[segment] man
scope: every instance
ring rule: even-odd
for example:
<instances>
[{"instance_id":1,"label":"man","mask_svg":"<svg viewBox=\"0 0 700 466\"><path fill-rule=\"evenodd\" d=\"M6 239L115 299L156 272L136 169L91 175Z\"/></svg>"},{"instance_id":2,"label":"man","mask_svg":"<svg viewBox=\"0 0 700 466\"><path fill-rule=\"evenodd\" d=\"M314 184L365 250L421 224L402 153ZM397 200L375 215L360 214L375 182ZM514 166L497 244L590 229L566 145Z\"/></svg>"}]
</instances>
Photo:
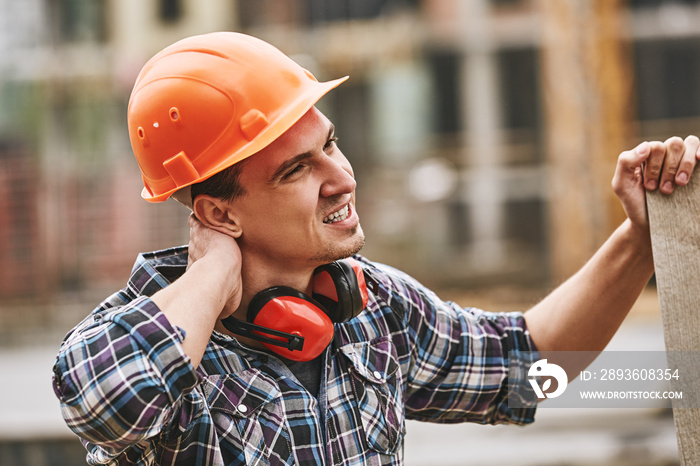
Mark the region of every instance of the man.
<instances>
[{"instance_id":1,"label":"man","mask_svg":"<svg viewBox=\"0 0 700 466\"><path fill-rule=\"evenodd\" d=\"M404 273L357 256L365 240L355 207L355 183L352 168L337 146L333 124L314 107L316 100L344 80L320 83L273 47L252 37L233 33L219 33L188 38L158 53L141 71L130 100L128 129L143 176L145 199L158 202L173 196L192 209L189 246L140 255L127 287L108 298L65 338L54 368L54 387L68 425L84 440L90 464L314 464L402 464L405 418L436 422L525 423L534 421L534 406L514 409L507 402L508 351L602 350L653 273L653 266L644 197L645 188L670 193L675 185L686 185L697 160L700 141L695 137L642 144L620 155L612 184L629 217L581 270L526 314L493 314L444 302ZM321 291L324 274L334 275L331 293ZM358 290L365 294L359 308L351 294ZM351 269L336 261L354 256Z\"/></svg>"}]
</instances>

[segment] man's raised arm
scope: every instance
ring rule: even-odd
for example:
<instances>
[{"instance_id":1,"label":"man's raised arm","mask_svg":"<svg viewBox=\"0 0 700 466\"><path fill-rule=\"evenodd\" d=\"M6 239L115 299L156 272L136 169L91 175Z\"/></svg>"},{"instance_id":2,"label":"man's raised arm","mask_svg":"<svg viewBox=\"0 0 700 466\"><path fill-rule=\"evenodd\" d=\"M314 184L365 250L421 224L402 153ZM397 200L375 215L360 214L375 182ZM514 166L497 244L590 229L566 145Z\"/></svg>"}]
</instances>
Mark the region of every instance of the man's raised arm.
<instances>
[{"instance_id":1,"label":"man's raised arm","mask_svg":"<svg viewBox=\"0 0 700 466\"><path fill-rule=\"evenodd\" d=\"M671 194L675 186L686 186L699 157L700 140L693 135L684 140L675 137L663 142L644 142L634 149L620 154L612 185L623 206L628 218L610 237L583 268L524 315L532 338L540 351L602 351L615 333L652 275L654 269L645 199L645 189L658 189L665 194ZM577 374L582 367L566 367L568 374Z\"/></svg>"}]
</instances>

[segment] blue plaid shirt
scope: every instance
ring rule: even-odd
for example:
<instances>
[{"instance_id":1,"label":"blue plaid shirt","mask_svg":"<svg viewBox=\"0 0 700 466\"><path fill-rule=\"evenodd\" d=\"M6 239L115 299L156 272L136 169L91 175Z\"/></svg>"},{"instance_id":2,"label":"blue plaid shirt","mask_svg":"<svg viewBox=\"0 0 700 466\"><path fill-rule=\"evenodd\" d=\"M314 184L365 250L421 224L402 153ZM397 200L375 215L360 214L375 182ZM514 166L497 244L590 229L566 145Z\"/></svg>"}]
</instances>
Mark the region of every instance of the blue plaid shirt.
<instances>
[{"instance_id":1,"label":"blue plaid shirt","mask_svg":"<svg viewBox=\"0 0 700 466\"><path fill-rule=\"evenodd\" d=\"M379 287L371 294L367 308L356 318L336 326L334 340L325 353L325 370L318 397L312 396L277 357L242 346L235 339L214 331L201 363L196 370L181 348L182 332L172 326L149 297L186 271L187 247L183 247L139 255L127 286L107 299L65 337L54 367L54 388L68 426L81 438L88 451L88 464L135 465L295 465L402 465L406 419L445 423L465 422L526 424L533 421L535 408L510 409L507 402L508 351L535 351L521 313L490 313L443 302L429 290L401 272L356 256Z\"/></svg>"}]
</instances>

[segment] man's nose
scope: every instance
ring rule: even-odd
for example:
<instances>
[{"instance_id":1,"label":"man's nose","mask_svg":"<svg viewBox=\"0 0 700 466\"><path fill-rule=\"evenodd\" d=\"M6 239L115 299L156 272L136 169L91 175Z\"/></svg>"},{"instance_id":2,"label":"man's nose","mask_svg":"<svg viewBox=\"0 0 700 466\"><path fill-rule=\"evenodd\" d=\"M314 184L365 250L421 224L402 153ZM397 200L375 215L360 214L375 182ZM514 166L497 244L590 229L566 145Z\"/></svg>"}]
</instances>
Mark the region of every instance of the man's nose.
<instances>
[{"instance_id":1,"label":"man's nose","mask_svg":"<svg viewBox=\"0 0 700 466\"><path fill-rule=\"evenodd\" d=\"M329 197L340 194L345 194L355 192L356 184L352 168L348 160L343 156L328 157L324 173L325 179L321 187L321 196L325 197Z\"/></svg>"}]
</instances>

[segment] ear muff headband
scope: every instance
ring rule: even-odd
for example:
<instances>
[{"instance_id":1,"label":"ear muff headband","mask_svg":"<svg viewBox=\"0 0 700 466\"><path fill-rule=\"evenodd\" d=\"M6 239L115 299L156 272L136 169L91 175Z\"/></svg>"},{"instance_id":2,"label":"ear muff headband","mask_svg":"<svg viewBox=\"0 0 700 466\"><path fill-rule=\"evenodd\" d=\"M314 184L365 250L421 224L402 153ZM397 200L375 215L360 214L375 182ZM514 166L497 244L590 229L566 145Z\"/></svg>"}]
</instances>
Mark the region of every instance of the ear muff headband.
<instances>
[{"instance_id":1,"label":"ear muff headband","mask_svg":"<svg viewBox=\"0 0 700 466\"><path fill-rule=\"evenodd\" d=\"M237 318L229 317L221 321L226 329L235 334L251 338L268 344L282 347L290 351L299 351L303 350L304 344L304 338L297 335L279 331L236 319Z\"/></svg>"}]
</instances>

